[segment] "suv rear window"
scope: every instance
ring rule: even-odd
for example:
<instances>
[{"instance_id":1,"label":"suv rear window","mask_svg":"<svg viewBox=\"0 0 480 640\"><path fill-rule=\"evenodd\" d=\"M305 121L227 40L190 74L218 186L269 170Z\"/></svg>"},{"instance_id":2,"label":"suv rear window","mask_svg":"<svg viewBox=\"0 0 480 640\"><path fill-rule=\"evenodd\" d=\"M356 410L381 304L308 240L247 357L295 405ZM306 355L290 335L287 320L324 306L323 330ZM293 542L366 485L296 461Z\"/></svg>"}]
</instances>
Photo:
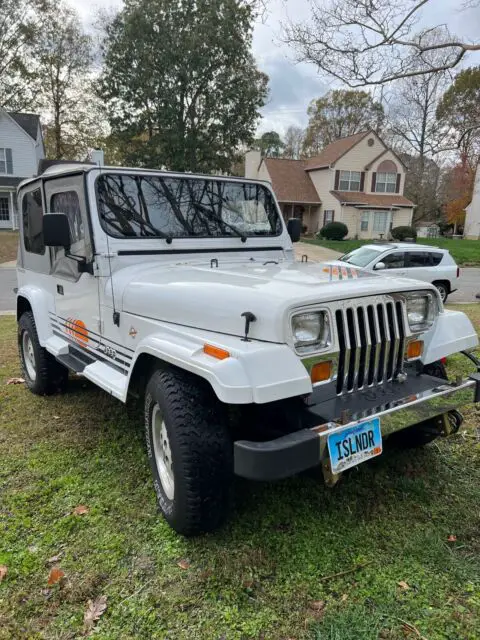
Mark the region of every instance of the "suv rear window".
<instances>
[{"instance_id":1,"label":"suv rear window","mask_svg":"<svg viewBox=\"0 0 480 640\"><path fill-rule=\"evenodd\" d=\"M443 254L441 253L431 253L432 265L433 266L437 266L441 263L443 256Z\"/></svg>"},{"instance_id":2,"label":"suv rear window","mask_svg":"<svg viewBox=\"0 0 480 640\"><path fill-rule=\"evenodd\" d=\"M430 253L426 252L409 252L405 255L407 255L407 261L406 266L411 268L420 267L431 267L430 257Z\"/></svg>"}]
</instances>

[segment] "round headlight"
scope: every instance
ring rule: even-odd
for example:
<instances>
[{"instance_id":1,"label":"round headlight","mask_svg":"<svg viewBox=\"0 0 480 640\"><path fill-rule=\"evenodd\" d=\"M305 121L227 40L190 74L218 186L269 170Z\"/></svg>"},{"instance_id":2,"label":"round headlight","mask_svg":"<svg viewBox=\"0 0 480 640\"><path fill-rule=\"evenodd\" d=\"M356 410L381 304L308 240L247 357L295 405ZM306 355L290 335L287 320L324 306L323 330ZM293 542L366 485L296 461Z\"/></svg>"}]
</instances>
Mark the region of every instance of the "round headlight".
<instances>
[{"instance_id":1,"label":"round headlight","mask_svg":"<svg viewBox=\"0 0 480 640\"><path fill-rule=\"evenodd\" d=\"M324 348L329 345L330 335L330 329L328 321L328 315L324 312L314 312L296 315L292 319L292 332L296 351L308 353Z\"/></svg>"}]
</instances>

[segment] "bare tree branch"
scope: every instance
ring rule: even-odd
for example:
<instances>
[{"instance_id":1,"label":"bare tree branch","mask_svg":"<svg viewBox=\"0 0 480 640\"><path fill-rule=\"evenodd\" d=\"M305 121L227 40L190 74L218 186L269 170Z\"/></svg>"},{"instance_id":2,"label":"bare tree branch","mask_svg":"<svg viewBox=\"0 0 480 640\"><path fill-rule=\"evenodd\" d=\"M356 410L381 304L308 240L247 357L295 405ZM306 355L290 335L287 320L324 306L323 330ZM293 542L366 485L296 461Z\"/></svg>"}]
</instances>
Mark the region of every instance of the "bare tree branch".
<instances>
[{"instance_id":1,"label":"bare tree branch","mask_svg":"<svg viewBox=\"0 0 480 640\"><path fill-rule=\"evenodd\" d=\"M385 84L400 78L409 78L452 69L458 65L468 52L480 50L480 43L464 41L451 34L446 25L439 25L417 31L416 27L421 9L432 0L404 0L401 4L396 0L310 0L311 20L302 23L291 21L283 27L283 40L296 51L297 60L315 64L321 73L337 79L351 87ZM465 10L477 4L479 0L473 0L461 10ZM442 53L440 57L433 55L438 52Z\"/></svg>"}]
</instances>

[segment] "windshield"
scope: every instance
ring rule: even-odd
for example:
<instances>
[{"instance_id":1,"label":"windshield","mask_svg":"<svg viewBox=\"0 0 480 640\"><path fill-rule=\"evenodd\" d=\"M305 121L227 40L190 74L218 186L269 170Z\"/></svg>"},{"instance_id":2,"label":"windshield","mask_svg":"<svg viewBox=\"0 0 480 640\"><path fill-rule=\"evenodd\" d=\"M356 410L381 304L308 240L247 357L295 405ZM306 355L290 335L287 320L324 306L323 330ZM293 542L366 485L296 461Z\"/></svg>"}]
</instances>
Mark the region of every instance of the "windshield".
<instances>
[{"instance_id":1,"label":"windshield","mask_svg":"<svg viewBox=\"0 0 480 640\"><path fill-rule=\"evenodd\" d=\"M271 193L264 185L244 182L223 181L219 179L149 175L130 175L110 173L103 173L97 179L96 190L101 222L107 233L118 238L147 238L224 237L276 236L282 232L282 226Z\"/></svg>"},{"instance_id":2,"label":"windshield","mask_svg":"<svg viewBox=\"0 0 480 640\"><path fill-rule=\"evenodd\" d=\"M360 247L342 256L340 260L359 267L364 267L380 255L384 251L365 247Z\"/></svg>"}]
</instances>

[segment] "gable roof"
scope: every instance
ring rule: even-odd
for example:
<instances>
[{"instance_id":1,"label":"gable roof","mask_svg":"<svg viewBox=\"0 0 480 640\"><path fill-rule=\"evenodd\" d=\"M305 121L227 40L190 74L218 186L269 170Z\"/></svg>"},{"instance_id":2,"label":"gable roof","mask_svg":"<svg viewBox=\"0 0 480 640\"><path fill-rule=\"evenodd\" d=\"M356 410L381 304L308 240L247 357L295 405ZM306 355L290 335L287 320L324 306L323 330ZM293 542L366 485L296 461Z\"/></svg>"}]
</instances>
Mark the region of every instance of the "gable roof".
<instances>
[{"instance_id":1,"label":"gable roof","mask_svg":"<svg viewBox=\"0 0 480 640\"><path fill-rule=\"evenodd\" d=\"M299 160L271 158L263 158L272 182L272 186L277 198L281 202L296 202L316 204L320 204L321 200L308 173L305 169L305 161Z\"/></svg>"},{"instance_id":2,"label":"gable roof","mask_svg":"<svg viewBox=\"0 0 480 640\"><path fill-rule=\"evenodd\" d=\"M34 140L37 140L38 129L40 121L40 116L35 114L15 112L7 112L10 117Z\"/></svg>"},{"instance_id":3,"label":"gable roof","mask_svg":"<svg viewBox=\"0 0 480 640\"><path fill-rule=\"evenodd\" d=\"M394 152L393 149L386 147L383 151L370 161L369 163L365 165L365 170L367 170L386 153L389 152L395 157L404 168L404 169L408 169L405 163L399 156L399 155Z\"/></svg>"},{"instance_id":4,"label":"gable roof","mask_svg":"<svg viewBox=\"0 0 480 640\"><path fill-rule=\"evenodd\" d=\"M309 158L305 163L305 171L327 167L333 164L369 134L374 133L373 131L367 130L350 136L338 139L326 146L320 154L314 157Z\"/></svg>"}]
</instances>

